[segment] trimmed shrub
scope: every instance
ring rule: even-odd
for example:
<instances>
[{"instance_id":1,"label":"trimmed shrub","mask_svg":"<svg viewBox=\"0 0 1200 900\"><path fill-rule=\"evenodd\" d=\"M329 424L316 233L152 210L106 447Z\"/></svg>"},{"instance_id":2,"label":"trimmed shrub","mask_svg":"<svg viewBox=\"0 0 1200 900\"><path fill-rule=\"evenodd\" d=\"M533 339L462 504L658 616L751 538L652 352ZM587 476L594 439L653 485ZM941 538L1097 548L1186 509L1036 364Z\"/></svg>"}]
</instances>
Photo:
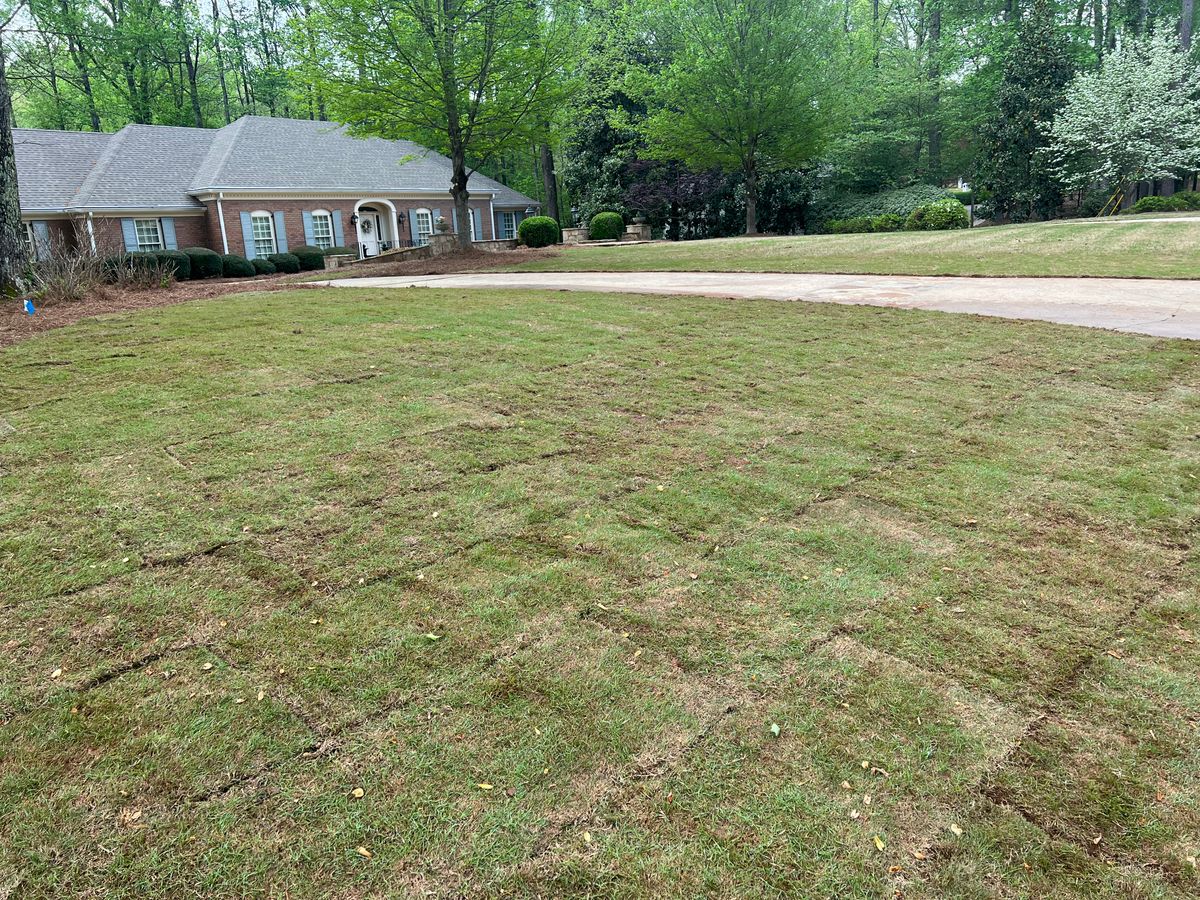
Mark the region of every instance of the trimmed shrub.
<instances>
[{"instance_id":1,"label":"trimmed shrub","mask_svg":"<svg viewBox=\"0 0 1200 900\"><path fill-rule=\"evenodd\" d=\"M257 258L249 262L251 262L255 272L259 275L271 275L276 274L278 270L274 263L267 259Z\"/></svg>"},{"instance_id":2,"label":"trimmed shrub","mask_svg":"<svg viewBox=\"0 0 1200 900\"><path fill-rule=\"evenodd\" d=\"M301 272L300 261L297 256L291 253L276 253L267 257L275 266L279 273L295 274Z\"/></svg>"},{"instance_id":3,"label":"trimmed shrub","mask_svg":"<svg viewBox=\"0 0 1200 900\"><path fill-rule=\"evenodd\" d=\"M1169 197L1155 196L1147 196L1137 201L1127 212L1135 214L1143 213L1184 211L1200 209L1200 194L1188 191L1176 194Z\"/></svg>"},{"instance_id":4,"label":"trimmed shrub","mask_svg":"<svg viewBox=\"0 0 1200 900\"><path fill-rule=\"evenodd\" d=\"M1194 191L1181 191L1173 195L1172 199L1182 206L1183 210L1191 211L1200 210L1200 192Z\"/></svg>"},{"instance_id":5,"label":"trimmed shrub","mask_svg":"<svg viewBox=\"0 0 1200 900\"><path fill-rule=\"evenodd\" d=\"M947 197L943 199L917 207L909 215L905 223L905 230L911 231L928 230L947 230L967 228L971 225L967 209L958 201Z\"/></svg>"},{"instance_id":6,"label":"trimmed shrub","mask_svg":"<svg viewBox=\"0 0 1200 900\"><path fill-rule=\"evenodd\" d=\"M317 246L306 245L290 250L291 254L297 257L302 271L315 271L324 269L324 259L327 252Z\"/></svg>"},{"instance_id":7,"label":"trimmed shrub","mask_svg":"<svg viewBox=\"0 0 1200 900\"><path fill-rule=\"evenodd\" d=\"M207 248L191 247L181 251L191 259L191 278L196 279L203 279L220 277L222 273L222 266L221 255Z\"/></svg>"},{"instance_id":8,"label":"trimmed shrub","mask_svg":"<svg viewBox=\"0 0 1200 900\"><path fill-rule=\"evenodd\" d=\"M904 225L905 217L894 214L885 214L878 216L863 216L840 220L833 220L825 223L825 231L834 234L865 233L878 233L899 231Z\"/></svg>"},{"instance_id":9,"label":"trimmed shrub","mask_svg":"<svg viewBox=\"0 0 1200 900\"><path fill-rule=\"evenodd\" d=\"M825 199L814 204L810 218L814 221L826 223L831 220L841 220L890 214L906 217L917 207L947 197L947 190L934 185L917 184L909 187L868 195L843 195Z\"/></svg>"},{"instance_id":10,"label":"trimmed shrub","mask_svg":"<svg viewBox=\"0 0 1200 900\"><path fill-rule=\"evenodd\" d=\"M323 252L325 256L338 255L348 255L357 256L357 251L354 249L346 247L335 246L327 249Z\"/></svg>"},{"instance_id":11,"label":"trimmed shrub","mask_svg":"<svg viewBox=\"0 0 1200 900\"><path fill-rule=\"evenodd\" d=\"M593 217L589 224L589 239L594 240L618 240L624 232L625 228L623 217L617 212L600 212Z\"/></svg>"},{"instance_id":12,"label":"trimmed shrub","mask_svg":"<svg viewBox=\"0 0 1200 900\"><path fill-rule=\"evenodd\" d=\"M952 189L947 192L949 196L966 206L974 204L974 193L971 189L961 190Z\"/></svg>"},{"instance_id":13,"label":"trimmed shrub","mask_svg":"<svg viewBox=\"0 0 1200 900\"><path fill-rule=\"evenodd\" d=\"M518 227L518 237L521 243L532 248L539 248L558 243L560 239L560 233L558 225L555 220L547 216L532 216L521 221Z\"/></svg>"},{"instance_id":14,"label":"trimmed shrub","mask_svg":"<svg viewBox=\"0 0 1200 900\"><path fill-rule=\"evenodd\" d=\"M133 272L145 273L157 267L159 261L154 253L133 252L113 255L105 258L102 263L102 267L106 280L111 282L121 280L122 275Z\"/></svg>"},{"instance_id":15,"label":"trimmed shrub","mask_svg":"<svg viewBox=\"0 0 1200 900\"><path fill-rule=\"evenodd\" d=\"M178 251L156 251L149 255L153 256L162 267L164 272L171 272L176 281L190 280L192 272L191 258L185 253Z\"/></svg>"},{"instance_id":16,"label":"trimmed shrub","mask_svg":"<svg viewBox=\"0 0 1200 900\"><path fill-rule=\"evenodd\" d=\"M256 269L250 260L235 254L229 254L221 257L223 276L227 278L236 278L253 277L256 273Z\"/></svg>"}]
</instances>

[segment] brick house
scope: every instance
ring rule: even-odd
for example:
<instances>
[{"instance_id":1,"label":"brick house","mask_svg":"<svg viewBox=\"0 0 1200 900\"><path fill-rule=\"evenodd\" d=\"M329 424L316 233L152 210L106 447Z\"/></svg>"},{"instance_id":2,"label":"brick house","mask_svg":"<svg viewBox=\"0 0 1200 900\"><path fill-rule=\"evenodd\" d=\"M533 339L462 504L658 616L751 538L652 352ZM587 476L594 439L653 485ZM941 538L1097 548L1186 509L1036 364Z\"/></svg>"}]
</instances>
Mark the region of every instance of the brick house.
<instances>
[{"instance_id":1,"label":"brick house","mask_svg":"<svg viewBox=\"0 0 1200 900\"><path fill-rule=\"evenodd\" d=\"M14 133L23 225L30 250L37 256L56 246L106 253L201 247L255 258L303 245L350 247L363 257L426 242L439 215L460 230L449 192L452 167L448 159L411 142L352 138L342 126L325 122L246 116L219 130L130 124L115 134L17 129ZM529 198L477 173L469 178L471 239L486 241L515 237L518 223L539 205Z\"/></svg>"}]
</instances>

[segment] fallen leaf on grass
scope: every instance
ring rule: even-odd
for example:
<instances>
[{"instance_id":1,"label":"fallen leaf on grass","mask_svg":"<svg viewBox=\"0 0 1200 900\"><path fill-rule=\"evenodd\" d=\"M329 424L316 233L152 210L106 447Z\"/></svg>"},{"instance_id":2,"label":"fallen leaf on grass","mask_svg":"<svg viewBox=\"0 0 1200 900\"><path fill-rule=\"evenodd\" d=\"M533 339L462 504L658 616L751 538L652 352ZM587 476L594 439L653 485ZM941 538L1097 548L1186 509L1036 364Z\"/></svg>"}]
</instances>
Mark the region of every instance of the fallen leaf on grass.
<instances>
[{"instance_id":1,"label":"fallen leaf on grass","mask_svg":"<svg viewBox=\"0 0 1200 900\"><path fill-rule=\"evenodd\" d=\"M213 669L213 664L210 662L206 662L201 667L203 671L209 671Z\"/></svg>"},{"instance_id":2,"label":"fallen leaf on grass","mask_svg":"<svg viewBox=\"0 0 1200 900\"><path fill-rule=\"evenodd\" d=\"M364 846L358 846L355 852L361 857L367 859L371 859L374 855Z\"/></svg>"},{"instance_id":3,"label":"fallen leaf on grass","mask_svg":"<svg viewBox=\"0 0 1200 900\"><path fill-rule=\"evenodd\" d=\"M56 668L51 674L51 679L58 679L62 674L62 668Z\"/></svg>"},{"instance_id":4,"label":"fallen leaf on grass","mask_svg":"<svg viewBox=\"0 0 1200 900\"><path fill-rule=\"evenodd\" d=\"M920 861L923 861L927 859L927 854L920 850L914 850L910 852L914 858Z\"/></svg>"},{"instance_id":5,"label":"fallen leaf on grass","mask_svg":"<svg viewBox=\"0 0 1200 900\"><path fill-rule=\"evenodd\" d=\"M432 633L427 633L422 636L431 641L436 641L440 639L440 635Z\"/></svg>"},{"instance_id":6,"label":"fallen leaf on grass","mask_svg":"<svg viewBox=\"0 0 1200 900\"><path fill-rule=\"evenodd\" d=\"M883 851L885 848L885 843L879 835L875 835L873 838L874 843L878 851Z\"/></svg>"},{"instance_id":7,"label":"fallen leaf on grass","mask_svg":"<svg viewBox=\"0 0 1200 900\"><path fill-rule=\"evenodd\" d=\"M771 723L770 730L773 736L778 737L780 736L781 732L780 726L776 723Z\"/></svg>"},{"instance_id":8,"label":"fallen leaf on grass","mask_svg":"<svg viewBox=\"0 0 1200 900\"><path fill-rule=\"evenodd\" d=\"M949 825L949 830L956 836L963 836L963 829L958 825L953 823Z\"/></svg>"},{"instance_id":9,"label":"fallen leaf on grass","mask_svg":"<svg viewBox=\"0 0 1200 900\"><path fill-rule=\"evenodd\" d=\"M361 787L357 787L351 792L351 796L356 799L360 799L365 796L365 791Z\"/></svg>"},{"instance_id":10,"label":"fallen leaf on grass","mask_svg":"<svg viewBox=\"0 0 1200 900\"><path fill-rule=\"evenodd\" d=\"M489 791L493 790L493 785L489 783L478 783L477 787L485 791Z\"/></svg>"}]
</instances>

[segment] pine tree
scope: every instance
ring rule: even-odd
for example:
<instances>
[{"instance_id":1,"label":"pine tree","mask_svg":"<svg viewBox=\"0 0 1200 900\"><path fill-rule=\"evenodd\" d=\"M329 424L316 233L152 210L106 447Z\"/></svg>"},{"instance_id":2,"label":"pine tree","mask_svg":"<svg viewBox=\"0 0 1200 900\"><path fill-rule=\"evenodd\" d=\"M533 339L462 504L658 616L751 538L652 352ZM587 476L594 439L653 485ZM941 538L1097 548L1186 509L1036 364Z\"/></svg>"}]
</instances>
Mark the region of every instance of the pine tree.
<instances>
[{"instance_id":1,"label":"pine tree","mask_svg":"<svg viewBox=\"0 0 1200 900\"><path fill-rule=\"evenodd\" d=\"M1053 216L1062 203L1063 186L1050 170L1041 151L1048 141L1042 126L1050 122L1065 103L1065 89L1073 77L1074 69L1067 37L1055 21L1053 7L1048 0L1035 0L1027 16L1019 26L1016 44L1005 64L1003 79L997 91L995 116L981 129L981 153L977 177L978 184L991 192L991 201L996 217L1019 221Z\"/></svg>"}]
</instances>

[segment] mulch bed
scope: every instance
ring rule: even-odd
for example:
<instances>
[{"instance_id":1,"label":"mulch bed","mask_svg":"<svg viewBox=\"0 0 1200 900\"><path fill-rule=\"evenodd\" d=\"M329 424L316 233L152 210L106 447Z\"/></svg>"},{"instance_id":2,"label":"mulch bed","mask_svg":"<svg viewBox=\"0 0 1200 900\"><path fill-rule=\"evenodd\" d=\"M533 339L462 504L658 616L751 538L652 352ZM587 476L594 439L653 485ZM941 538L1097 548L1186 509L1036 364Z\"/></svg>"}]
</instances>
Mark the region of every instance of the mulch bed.
<instances>
[{"instance_id":1,"label":"mulch bed","mask_svg":"<svg viewBox=\"0 0 1200 900\"><path fill-rule=\"evenodd\" d=\"M334 277L341 278L436 275L478 271L505 267L556 256L559 250L550 248L539 249L519 248L513 251L491 252L475 250L464 250L445 256L423 259L358 264L329 274Z\"/></svg>"},{"instance_id":2,"label":"mulch bed","mask_svg":"<svg viewBox=\"0 0 1200 900\"><path fill-rule=\"evenodd\" d=\"M273 276L251 280L229 279L177 283L166 289L126 289L106 288L82 301L40 306L34 316L26 315L16 301L0 303L0 348L6 347L45 331L71 324L90 317L118 312L158 307L246 292L292 290L314 286L298 279L312 277L314 273L305 273L301 276L287 275ZM517 251L498 253L471 250L431 259L358 266L329 273L332 277L349 278L406 275L410 276L448 274L497 268L554 255L558 252L548 249L536 250L522 249Z\"/></svg>"}]
</instances>

